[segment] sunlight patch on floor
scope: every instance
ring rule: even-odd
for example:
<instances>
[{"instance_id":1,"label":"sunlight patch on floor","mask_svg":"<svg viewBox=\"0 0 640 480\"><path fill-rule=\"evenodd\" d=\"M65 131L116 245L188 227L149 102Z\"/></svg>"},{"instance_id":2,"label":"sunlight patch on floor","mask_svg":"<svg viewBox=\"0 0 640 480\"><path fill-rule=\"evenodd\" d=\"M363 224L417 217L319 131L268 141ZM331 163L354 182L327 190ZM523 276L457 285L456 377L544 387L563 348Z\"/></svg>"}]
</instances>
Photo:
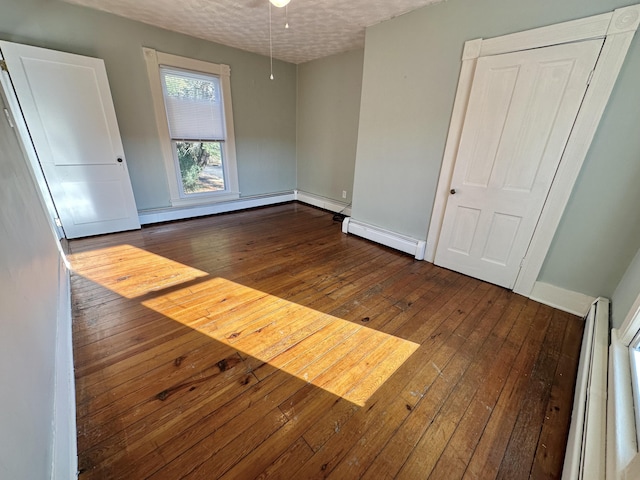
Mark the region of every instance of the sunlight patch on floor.
<instances>
[{"instance_id":1,"label":"sunlight patch on floor","mask_svg":"<svg viewBox=\"0 0 640 480\"><path fill-rule=\"evenodd\" d=\"M276 297L222 278L214 278L199 284L197 293L187 289L172 292L169 297L161 296L142 302L145 306L230 346L243 353L355 403L361 405L406 361L419 345Z\"/></svg>"},{"instance_id":2,"label":"sunlight patch on floor","mask_svg":"<svg viewBox=\"0 0 640 480\"><path fill-rule=\"evenodd\" d=\"M75 272L127 298L134 298L155 291L157 295L142 300L142 305L225 344L258 361L247 360L258 376L268 375L269 369L279 369L298 378L362 406L370 397L418 348L418 344L344 320L219 277L203 279L209 274L137 248L125 245L73 256L72 261ZM201 280L188 286L179 287L180 283L190 282L197 278ZM171 287L166 294L159 291Z\"/></svg>"},{"instance_id":3,"label":"sunlight patch on floor","mask_svg":"<svg viewBox=\"0 0 640 480\"><path fill-rule=\"evenodd\" d=\"M73 271L78 274L126 298L136 298L149 293L161 290L200 278L208 276L208 273L182 264L130 245L116 246L68 255Z\"/></svg>"}]
</instances>

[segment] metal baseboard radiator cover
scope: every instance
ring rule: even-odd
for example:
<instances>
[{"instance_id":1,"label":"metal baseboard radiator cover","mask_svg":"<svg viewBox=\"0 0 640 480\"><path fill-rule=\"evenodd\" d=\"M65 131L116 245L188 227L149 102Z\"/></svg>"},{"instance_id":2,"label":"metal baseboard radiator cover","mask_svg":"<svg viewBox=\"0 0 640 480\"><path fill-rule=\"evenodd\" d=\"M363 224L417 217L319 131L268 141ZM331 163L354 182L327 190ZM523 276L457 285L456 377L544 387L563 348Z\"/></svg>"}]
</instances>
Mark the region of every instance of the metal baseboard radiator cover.
<instances>
[{"instance_id":1,"label":"metal baseboard radiator cover","mask_svg":"<svg viewBox=\"0 0 640 480\"><path fill-rule=\"evenodd\" d=\"M609 334L610 300L600 297L594 301L585 318L585 326L578 369L571 422L562 476L562 480L591 479L605 479L607 380Z\"/></svg>"}]
</instances>

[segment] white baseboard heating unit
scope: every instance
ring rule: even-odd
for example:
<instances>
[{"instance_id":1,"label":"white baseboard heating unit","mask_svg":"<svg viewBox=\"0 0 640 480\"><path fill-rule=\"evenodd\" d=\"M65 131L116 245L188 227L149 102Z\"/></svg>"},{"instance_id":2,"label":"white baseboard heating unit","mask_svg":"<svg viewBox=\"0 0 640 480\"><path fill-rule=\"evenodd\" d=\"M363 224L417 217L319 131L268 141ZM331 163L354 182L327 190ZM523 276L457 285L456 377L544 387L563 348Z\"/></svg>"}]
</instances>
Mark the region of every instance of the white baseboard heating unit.
<instances>
[{"instance_id":1,"label":"white baseboard heating unit","mask_svg":"<svg viewBox=\"0 0 640 480\"><path fill-rule=\"evenodd\" d=\"M610 300L601 297L595 300L585 318L585 326L578 369L571 422L562 476L562 480L593 479L605 479L605 474L607 399L607 371L608 365Z\"/></svg>"},{"instance_id":2,"label":"white baseboard heating unit","mask_svg":"<svg viewBox=\"0 0 640 480\"><path fill-rule=\"evenodd\" d=\"M342 230L345 234L350 233L397 250L410 254L417 260L424 260L426 247L426 241L412 238L356 220L350 217L346 217L343 222L342 226Z\"/></svg>"}]
</instances>

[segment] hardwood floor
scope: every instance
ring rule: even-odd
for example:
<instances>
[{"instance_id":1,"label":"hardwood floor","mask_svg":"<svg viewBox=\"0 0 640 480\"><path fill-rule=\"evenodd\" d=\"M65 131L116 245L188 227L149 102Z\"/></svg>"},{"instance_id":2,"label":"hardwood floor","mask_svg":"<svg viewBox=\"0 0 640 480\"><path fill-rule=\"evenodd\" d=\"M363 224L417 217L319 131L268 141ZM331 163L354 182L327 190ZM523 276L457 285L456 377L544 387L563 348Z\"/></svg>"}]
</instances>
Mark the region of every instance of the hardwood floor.
<instances>
[{"instance_id":1,"label":"hardwood floor","mask_svg":"<svg viewBox=\"0 0 640 480\"><path fill-rule=\"evenodd\" d=\"M80 479L266 479L393 479L490 479L559 478L562 468L583 325L581 319L527 299L506 290L429 264L353 236L344 235L330 213L296 203L150 227L142 230L70 242Z\"/></svg>"}]
</instances>

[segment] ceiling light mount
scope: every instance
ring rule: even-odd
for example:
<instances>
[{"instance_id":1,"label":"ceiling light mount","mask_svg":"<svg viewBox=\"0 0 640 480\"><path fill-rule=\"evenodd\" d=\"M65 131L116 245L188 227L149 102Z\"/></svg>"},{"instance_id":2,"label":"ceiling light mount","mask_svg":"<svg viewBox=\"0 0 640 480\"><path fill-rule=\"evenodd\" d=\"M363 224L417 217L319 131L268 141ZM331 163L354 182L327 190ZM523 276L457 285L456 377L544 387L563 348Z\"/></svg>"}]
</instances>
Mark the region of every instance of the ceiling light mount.
<instances>
[{"instance_id":1,"label":"ceiling light mount","mask_svg":"<svg viewBox=\"0 0 640 480\"><path fill-rule=\"evenodd\" d=\"M269 0L271 4L275 6L276 7L281 8L287 6L290 2L290 0Z\"/></svg>"}]
</instances>

